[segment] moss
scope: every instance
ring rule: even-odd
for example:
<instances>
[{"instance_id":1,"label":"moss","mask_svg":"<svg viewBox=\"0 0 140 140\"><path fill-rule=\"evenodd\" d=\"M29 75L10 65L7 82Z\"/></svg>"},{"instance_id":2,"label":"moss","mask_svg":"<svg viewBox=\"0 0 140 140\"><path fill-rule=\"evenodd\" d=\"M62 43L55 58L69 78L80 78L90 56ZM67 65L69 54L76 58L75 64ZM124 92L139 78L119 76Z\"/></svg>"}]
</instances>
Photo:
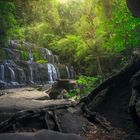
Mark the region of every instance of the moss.
<instances>
[{"instance_id":1,"label":"moss","mask_svg":"<svg viewBox=\"0 0 140 140\"><path fill-rule=\"evenodd\" d=\"M45 64L49 61L45 60L37 60L36 63L43 64Z\"/></svg>"}]
</instances>

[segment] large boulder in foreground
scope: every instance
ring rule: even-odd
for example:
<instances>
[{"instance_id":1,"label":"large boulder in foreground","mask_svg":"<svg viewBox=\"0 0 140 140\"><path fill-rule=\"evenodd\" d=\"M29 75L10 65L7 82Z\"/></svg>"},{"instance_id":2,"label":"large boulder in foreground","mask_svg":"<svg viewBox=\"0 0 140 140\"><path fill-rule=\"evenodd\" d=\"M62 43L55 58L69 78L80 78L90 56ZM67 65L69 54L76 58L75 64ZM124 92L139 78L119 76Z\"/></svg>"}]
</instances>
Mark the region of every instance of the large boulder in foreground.
<instances>
[{"instance_id":1,"label":"large boulder in foreground","mask_svg":"<svg viewBox=\"0 0 140 140\"><path fill-rule=\"evenodd\" d=\"M1 134L0 137L1 140L84 140L84 139L76 135L72 134L66 134L60 133L53 131L43 130L41 131L40 131L36 133L17 133L5 134Z\"/></svg>"}]
</instances>

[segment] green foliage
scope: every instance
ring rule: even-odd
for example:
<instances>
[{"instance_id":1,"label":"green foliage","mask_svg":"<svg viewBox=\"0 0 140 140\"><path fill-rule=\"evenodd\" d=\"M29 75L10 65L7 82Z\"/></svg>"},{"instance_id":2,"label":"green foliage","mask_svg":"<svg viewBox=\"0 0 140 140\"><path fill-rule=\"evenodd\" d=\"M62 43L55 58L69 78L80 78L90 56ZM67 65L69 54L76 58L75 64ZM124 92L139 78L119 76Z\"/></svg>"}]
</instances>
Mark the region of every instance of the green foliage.
<instances>
[{"instance_id":1,"label":"green foliage","mask_svg":"<svg viewBox=\"0 0 140 140\"><path fill-rule=\"evenodd\" d=\"M13 3L11 2L0 1L0 44L4 45L8 40L11 35L10 32L11 34L11 30L14 30L15 25L16 27L16 22L14 14L14 8L15 8Z\"/></svg>"},{"instance_id":2,"label":"green foliage","mask_svg":"<svg viewBox=\"0 0 140 140\"><path fill-rule=\"evenodd\" d=\"M40 56L39 52L35 51L33 51L33 55L34 61L37 61L41 59Z\"/></svg>"},{"instance_id":3,"label":"green foliage","mask_svg":"<svg viewBox=\"0 0 140 140\"><path fill-rule=\"evenodd\" d=\"M89 94L98 84L102 82L103 78L99 75L95 77L84 76L82 75L75 81L77 81L78 87L75 89L69 91L68 97L71 98L75 100L79 99L84 96Z\"/></svg>"},{"instance_id":4,"label":"green foliage","mask_svg":"<svg viewBox=\"0 0 140 140\"><path fill-rule=\"evenodd\" d=\"M80 76L77 81L78 85L79 85L80 93L82 96L90 93L97 85L98 84L102 81L102 77L100 75L95 77L84 76Z\"/></svg>"},{"instance_id":5,"label":"green foliage","mask_svg":"<svg viewBox=\"0 0 140 140\"><path fill-rule=\"evenodd\" d=\"M43 64L45 64L49 62L46 60L37 60L36 63Z\"/></svg>"},{"instance_id":6,"label":"green foliage","mask_svg":"<svg viewBox=\"0 0 140 140\"><path fill-rule=\"evenodd\" d=\"M22 60L28 61L29 59L29 53L25 51L21 51L20 58Z\"/></svg>"},{"instance_id":7,"label":"green foliage","mask_svg":"<svg viewBox=\"0 0 140 140\"><path fill-rule=\"evenodd\" d=\"M134 18L131 14L127 8L126 2L121 0L75 0L64 2L57 0L39 0L35 1L27 0L25 1L13 0L13 2L0 1L0 17L1 21L0 26L1 27L0 34L0 42L4 42L10 38L14 39L25 40L36 44L40 47L47 47L60 56L61 62L66 63L69 65L73 65L77 72L77 73L91 76L96 75L100 75L104 76L121 66L125 65L129 61L125 61L125 58L130 59L131 54L132 50L140 45L140 19ZM33 55L35 60L44 60L43 55L39 54L40 52L35 51ZM27 60L27 56L24 53L23 58ZM117 58L117 62L112 60ZM119 55L122 57L118 59Z\"/></svg>"},{"instance_id":8,"label":"green foliage","mask_svg":"<svg viewBox=\"0 0 140 140\"><path fill-rule=\"evenodd\" d=\"M80 36L72 35L67 35L66 37L58 40L54 40L50 45L51 50L54 50L52 51L56 53L60 56L60 60L64 63L67 62L70 64L68 65L73 65L76 69L76 67L79 68L83 60L87 53L87 50L85 42L82 40Z\"/></svg>"}]
</instances>

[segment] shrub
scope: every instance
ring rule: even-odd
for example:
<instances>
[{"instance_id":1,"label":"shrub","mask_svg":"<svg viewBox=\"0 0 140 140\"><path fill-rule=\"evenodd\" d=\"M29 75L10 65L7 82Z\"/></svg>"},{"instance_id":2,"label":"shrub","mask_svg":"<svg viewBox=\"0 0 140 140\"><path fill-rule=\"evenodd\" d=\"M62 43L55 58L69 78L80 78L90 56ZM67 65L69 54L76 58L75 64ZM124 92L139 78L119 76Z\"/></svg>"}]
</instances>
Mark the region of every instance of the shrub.
<instances>
[{"instance_id":1,"label":"shrub","mask_svg":"<svg viewBox=\"0 0 140 140\"><path fill-rule=\"evenodd\" d=\"M69 91L68 97L76 100L81 98L84 97L84 96L89 94L98 84L102 82L103 78L99 75L95 77L84 76L82 75L75 81L77 81L78 87L75 89Z\"/></svg>"}]
</instances>

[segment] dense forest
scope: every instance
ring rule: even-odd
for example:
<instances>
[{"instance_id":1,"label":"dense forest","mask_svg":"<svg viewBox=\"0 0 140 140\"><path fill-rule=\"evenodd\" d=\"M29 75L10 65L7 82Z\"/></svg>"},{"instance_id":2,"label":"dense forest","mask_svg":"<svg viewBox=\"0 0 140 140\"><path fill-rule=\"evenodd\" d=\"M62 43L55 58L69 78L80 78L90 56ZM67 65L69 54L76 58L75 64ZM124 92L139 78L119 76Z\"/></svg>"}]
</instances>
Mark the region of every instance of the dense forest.
<instances>
[{"instance_id":1,"label":"dense forest","mask_svg":"<svg viewBox=\"0 0 140 140\"><path fill-rule=\"evenodd\" d=\"M36 0L32 1L28 0L15 0L11 1L0 1L0 16L1 20L0 25L0 46L4 47L8 45L9 40L19 40L28 42L36 44L39 47L43 47L52 50L55 54L59 55L61 61L66 64L74 66L77 74L78 82L85 85L92 85L98 83L107 77L111 75L117 71L126 64L128 63L132 56L135 49L139 48L140 40L139 36L140 32L140 19L133 17L131 13L128 9L125 1L119 0L107 0L103 1L99 0ZM42 59L38 58L38 51L34 55L35 61L44 62ZM27 60L27 56L26 52L23 52L22 57L23 60ZM87 90L91 88L88 86Z\"/></svg>"},{"instance_id":2,"label":"dense forest","mask_svg":"<svg viewBox=\"0 0 140 140\"><path fill-rule=\"evenodd\" d=\"M140 20L133 17L127 8L125 1L117 0L102 1L98 0L69 0L65 1L59 0L44 0L32 1L28 0L24 1L14 0L11 2L0 1L0 15L1 21L0 25L1 29L0 34L0 39L1 47L7 44L9 39L24 40L33 43L37 44L38 47L47 47L60 56L62 61L66 62L74 66L78 74L83 74L89 76L101 75L106 77L109 74L113 72L116 68L120 68L125 62L126 64L129 59L133 49L138 47L140 43L139 35L140 33L139 28L140 24Z\"/></svg>"},{"instance_id":3,"label":"dense forest","mask_svg":"<svg viewBox=\"0 0 140 140\"><path fill-rule=\"evenodd\" d=\"M7 2L0 0L0 20L1 18L0 27L0 43L2 48L8 45L9 40L19 40L28 42L36 44L39 47L43 47L52 50L55 54L59 55L61 61L66 64L74 66L77 74L77 79L79 76L79 83L88 84L94 84L113 74L123 66L128 63L131 58L133 50L139 47L140 43L140 37L139 39L140 31L139 29L140 25L140 19L133 17L131 13L128 9L125 1L119 0L52 0L28 0L24 1L18 0L7 1ZM40 61L40 59L37 54L34 53L36 61L43 62L42 57ZM28 59L25 51L22 59Z\"/></svg>"}]
</instances>

